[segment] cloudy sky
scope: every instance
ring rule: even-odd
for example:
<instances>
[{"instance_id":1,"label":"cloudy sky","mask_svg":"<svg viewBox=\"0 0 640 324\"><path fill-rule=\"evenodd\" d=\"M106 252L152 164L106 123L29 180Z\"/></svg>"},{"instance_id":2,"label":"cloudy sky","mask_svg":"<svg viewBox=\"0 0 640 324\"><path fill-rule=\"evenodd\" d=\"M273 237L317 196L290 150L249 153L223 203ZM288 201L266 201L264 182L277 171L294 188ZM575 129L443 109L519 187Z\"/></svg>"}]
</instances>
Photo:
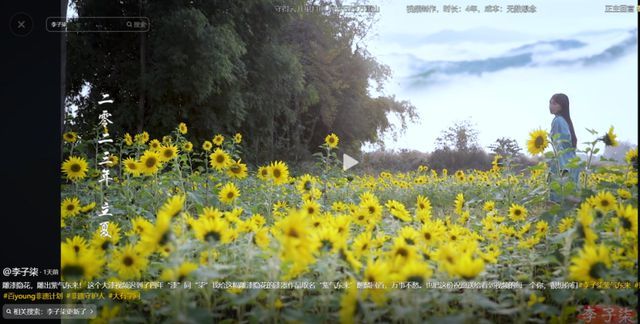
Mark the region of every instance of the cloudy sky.
<instances>
[{"instance_id":1,"label":"cloudy sky","mask_svg":"<svg viewBox=\"0 0 640 324\"><path fill-rule=\"evenodd\" d=\"M484 13L484 6L498 3L466 1L431 1L427 2L378 0L371 3L380 7L375 26L366 41L367 49L394 72L383 93L414 103L420 116L420 122L410 125L406 133L395 141L389 136L384 138L387 149L409 148L424 151L433 151L435 138L454 121L470 120L479 131L479 142L485 148L500 137L514 138L524 149L529 131L538 128L549 129L553 116L549 114L548 101L553 93L565 93L569 96L571 113L579 143L594 139L584 128L593 128L604 134L612 124L620 140L637 144L638 128L637 57L637 13L605 13L605 5L618 4L605 1L535 1L519 3L504 3L502 13ZM537 13L506 13L507 4L536 5ZM407 13L406 5L436 5L440 13ZM460 4L463 13L443 13L442 5ZM466 5L477 5L480 13L464 13ZM377 148L366 146L365 151Z\"/></svg>"}]
</instances>

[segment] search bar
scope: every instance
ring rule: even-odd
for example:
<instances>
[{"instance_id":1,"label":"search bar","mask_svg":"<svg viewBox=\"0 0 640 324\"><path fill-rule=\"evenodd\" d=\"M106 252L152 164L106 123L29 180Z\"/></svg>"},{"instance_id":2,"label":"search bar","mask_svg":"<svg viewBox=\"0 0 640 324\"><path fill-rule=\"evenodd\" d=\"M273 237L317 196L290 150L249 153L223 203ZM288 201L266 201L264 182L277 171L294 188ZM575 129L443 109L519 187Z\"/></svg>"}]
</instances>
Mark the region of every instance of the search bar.
<instances>
[{"instance_id":1,"label":"search bar","mask_svg":"<svg viewBox=\"0 0 640 324\"><path fill-rule=\"evenodd\" d=\"M46 30L49 32L148 32L150 25L148 17L79 17L75 18L55 17L48 17L46 20Z\"/></svg>"}]
</instances>

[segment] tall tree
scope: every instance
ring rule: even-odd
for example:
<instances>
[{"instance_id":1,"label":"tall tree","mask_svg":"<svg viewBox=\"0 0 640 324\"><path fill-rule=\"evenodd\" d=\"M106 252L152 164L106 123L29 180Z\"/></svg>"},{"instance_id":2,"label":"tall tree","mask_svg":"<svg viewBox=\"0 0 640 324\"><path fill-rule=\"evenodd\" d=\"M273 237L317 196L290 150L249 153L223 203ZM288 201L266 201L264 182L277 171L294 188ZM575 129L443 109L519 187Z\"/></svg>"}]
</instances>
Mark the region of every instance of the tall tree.
<instances>
[{"instance_id":1,"label":"tall tree","mask_svg":"<svg viewBox=\"0 0 640 324\"><path fill-rule=\"evenodd\" d=\"M521 149L518 144L517 141L511 138L501 137L496 140L494 144L490 145L489 147L494 153L505 157L509 156L513 157L517 157L520 153Z\"/></svg>"},{"instance_id":2,"label":"tall tree","mask_svg":"<svg viewBox=\"0 0 640 324\"><path fill-rule=\"evenodd\" d=\"M95 104L100 93L109 93L116 101L113 106L114 133L149 131L153 138L165 134L184 120L190 127L190 135L195 139L211 138L215 133L243 133L249 146L248 157L257 162L276 158L303 159L320 144L327 133L334 132L341 137L341 147L356 151L365 141L376 141L381 132L393 130L387 118L388 113L398 113L406 128L406 121L416 119L415 109L410 103L390 97L373 98L368 90L372 82L380 86L389 75L388 68L379 64L365 49L357 44L366 34L373 21L371 14L349 14L339 11L281 12L281 6L296 8L304 4L327 5L331 2L252 0L239 2L230 0L164 1L125 0L117 2L90 0L73 0L80 16L147 16L151 25L148 33L69 33L68 95L79 108L76 127L86 131L92 128L99 112ZM84 86L90 88L89 96L79 96Z\"/></svg>"},{"instance_id":3,"label":"tall tree","mask_svg":"<svg viewBox=\"0 0 640 324\"><path fill-rule=\"evenodd\" d=\"M448 150L455 150L459 152L465 152L478 150L479 146L477 140L478 132L468 120L458 121L448 128L442 131L440 136L436 139L436 143L439 149Z\"/></svg>"}]
</instances>

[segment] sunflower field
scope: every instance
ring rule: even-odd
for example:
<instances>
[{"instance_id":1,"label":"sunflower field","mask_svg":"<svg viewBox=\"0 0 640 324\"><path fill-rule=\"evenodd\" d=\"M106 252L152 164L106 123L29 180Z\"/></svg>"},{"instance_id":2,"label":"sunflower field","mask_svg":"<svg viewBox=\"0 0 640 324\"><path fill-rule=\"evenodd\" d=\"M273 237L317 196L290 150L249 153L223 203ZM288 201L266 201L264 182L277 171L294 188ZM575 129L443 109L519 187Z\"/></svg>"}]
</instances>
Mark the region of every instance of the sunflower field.
<instances>
[{"instance_id":1,"label":"sunflower field","mask_svg":"<svg viewBox=\"0 0 640 324\"><path fill-rule=\"evenodd\" d=\"M532 131L528 150L544 158L538 165L516 174L509 159L496 156L491 171L431 169L426 165L407 173L358 174L342 170L338 157L340 138L330 133L315 155L317 165L313 172L297 174L282 160L252 167L242 162L243 136L219 134L196 143L187 140L188 128L183 122L163 138L151 139L146 132L116 138L110 143L100 143L102 128L91 134L64 133L61 196L61 276L67 284L63 291L65 304L97 304L98 314L90 323L200 323L204 322L255 323L359 323L447 323L577 322L587 306L613 307L618 317L637 321L638 229L637 148L627 152L626 164L595 167L584 163L579 185L549 174L547 165L553 162L554 152L545 153L553 142L544 131ZM612 129L585 150L595 155L598 145L616 145ZM548 201L550 189L559 192L564 200L556 205Z\"/></svg>"}]
</instances>

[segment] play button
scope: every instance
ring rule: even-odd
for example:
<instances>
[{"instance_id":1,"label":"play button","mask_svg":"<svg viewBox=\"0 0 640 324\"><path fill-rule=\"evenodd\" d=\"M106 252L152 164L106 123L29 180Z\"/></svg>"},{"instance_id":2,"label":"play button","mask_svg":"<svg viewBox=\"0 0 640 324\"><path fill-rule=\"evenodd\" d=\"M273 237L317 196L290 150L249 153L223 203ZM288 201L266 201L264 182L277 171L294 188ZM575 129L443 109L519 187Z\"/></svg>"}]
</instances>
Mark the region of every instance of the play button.
<instances>
[{"instance_id":1,"label":"play button","mask_svg":"<svg viewBox=\"0 0 640 324\"><path fill-rule=\"evenodd\" d=\"M346 154L343 154L343 170L345 171L350 168L354 166L359 163L358 161L351 157Z\"/></svg>"}]
</instances>

